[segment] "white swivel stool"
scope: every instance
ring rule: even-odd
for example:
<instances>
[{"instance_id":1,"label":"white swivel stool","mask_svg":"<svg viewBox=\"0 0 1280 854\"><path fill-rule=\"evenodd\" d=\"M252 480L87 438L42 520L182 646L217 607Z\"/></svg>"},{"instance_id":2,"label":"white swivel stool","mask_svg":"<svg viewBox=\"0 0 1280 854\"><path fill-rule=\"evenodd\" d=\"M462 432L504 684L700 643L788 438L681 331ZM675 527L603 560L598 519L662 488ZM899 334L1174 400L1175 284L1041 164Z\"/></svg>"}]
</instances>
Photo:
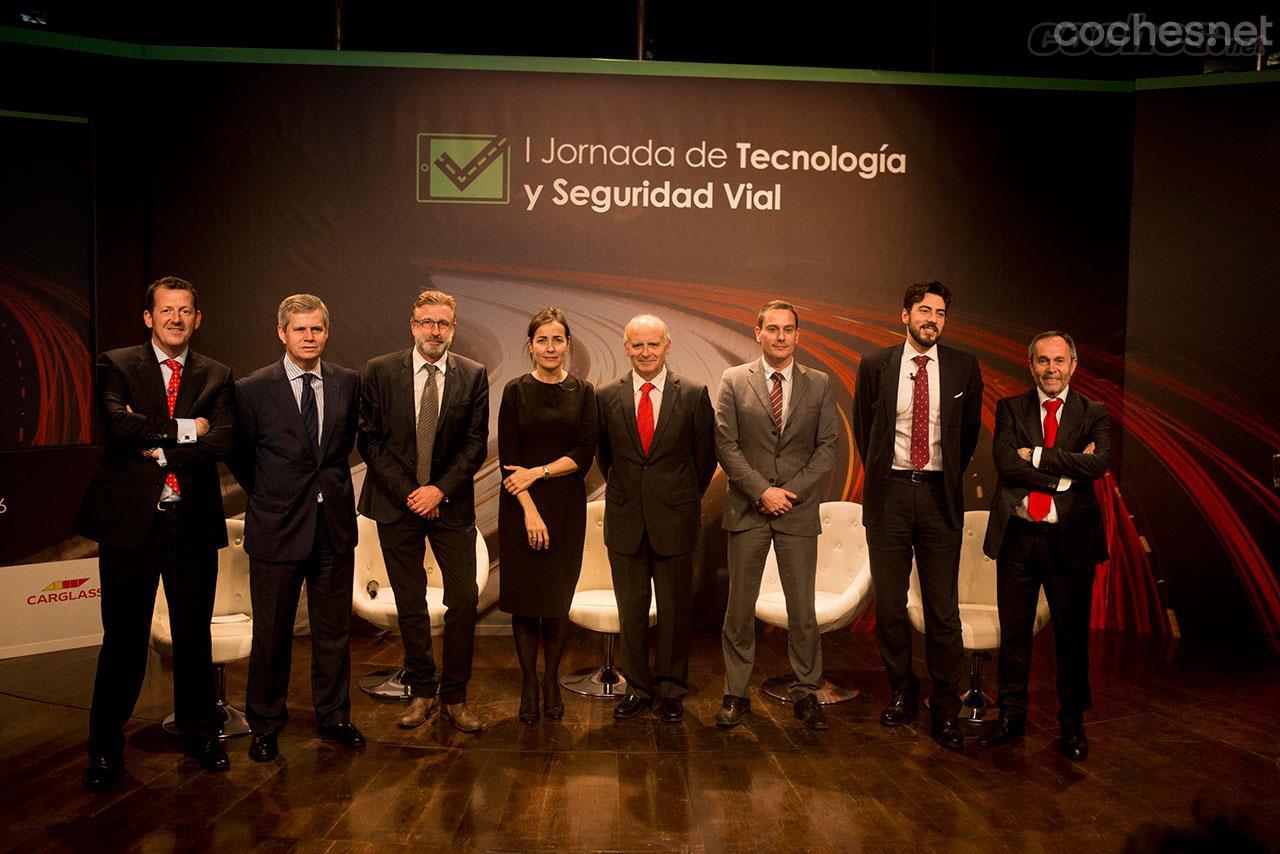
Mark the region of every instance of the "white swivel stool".
<instances>
[{"instance_id":1,"label":"white swivel stool","mask_svg":"<svg viewBox=\"0 0 1280 854\"><path fill-rule=\"evenodd\" d=\"M358 542L356 547L353 583L353 612L387 633L398 633L398 614L393 590L389 581L375 521L363 516L357 516ZM443 575L428 541L426 545L424 568L427 578L426 594L432 635L442 635L446 609L444 605ZM410 699L412 690L403 683L404 667L393 670L376 671L360 679L358 687L372 696L389 699ZM476 581L478 593L484 591L489 575L489 556L483 536L477 531L476 542Z\"/></svg>"},{"instance_id":2,"label":"white swivel stool","mask_svg":"<svg viewBox=\"0 0 1280 854\"><path fill-rule=\"evenodd\" d=\"M615 699L626 694L626 679L615 669L613 659L614 640L620 633L620 620L603 530L605 502L601 500L587 503L587 523L581 570L569 611L569 620L580 627L605 634L605 660L602 666L578 670L562 678L561 685L568 690L587 696ZM651 590L649 627L657 623L657 605Z\"/></svg>"},{"instance_id":3,"label":"white swivel stool","mask_svg":"<svg viewBox=\"0 0 1280 854\"><path fill-rule=\"evenodd\" d=\"M1000 629L997 602L997 581L996 562L983 554L983 543L988 523L989 511L966 511L964 515L963 540L959 565L958 596L964 648L972 652L970 689L963 694L961 725L971 730L978 729L995 714L993 700L982 692L982 662L991 658L990 651L1000 647ZM919 583L918 571L913 565L906 609L913 626L920 633L926 632ZM1050 610L1043 590L1041 588L1032 633L1039 632L1049 620Z\"/></svg>"},{"instance_id":4,"label":"white swivel stool","mask_svg":"<svg viewBox=\"0 0 1280 854\"><path fill-rule=\"evenodd\" d=\"M225 663L248 658L251 652L253 631L251 598L249 584L249 559L244 549L244 521L237 519L227 519L228 545L218 551L218 572L212 621L210 626L212 655L215 671L217 705L222 721L219 733L219 739L228 739L248 734L250 730L244 711L226 702ZM172 626L162 582L158 587L151 628L151 646L162 656L171 658L173 645ZM164 731L172 735L179 734L174 723L174 715L170 714L163 722Z\"/></svg>"},{"instance_id":5,"label":"white swivel stool","mask_svg":"<svg viewBox=\"0 0 1280 854\"><path fill-rule=\"evenodd\" d=\"M823 502L819 508L822 530L818 538L817 571L815 589L815 609L819 633L824 633L844 628L858 618L871 599L871 574L865 527L862 523L862 505L848 502ZM756 607L756 617L765 623L784 629L788 626L786 604L778 571L776 555L771 547L767 557ZM852 700L860 692L853 685L849 673L825 672L816 696L822 705ZM792 673L767 678L762 685L763 692L776 700L791 702L787 688L795 681Z\"/></svg>"}]
</instances>

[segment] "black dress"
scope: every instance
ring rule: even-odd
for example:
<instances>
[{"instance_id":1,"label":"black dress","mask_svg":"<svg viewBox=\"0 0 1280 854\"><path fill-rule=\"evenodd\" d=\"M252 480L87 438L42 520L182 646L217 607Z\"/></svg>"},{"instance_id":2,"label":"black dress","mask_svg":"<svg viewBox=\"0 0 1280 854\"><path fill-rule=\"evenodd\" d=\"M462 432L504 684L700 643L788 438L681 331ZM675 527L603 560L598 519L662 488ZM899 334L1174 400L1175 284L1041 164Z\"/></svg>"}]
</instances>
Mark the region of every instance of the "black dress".
<instances>
[{"instance_id":1,"label":"black dress","mask_svg":"<svg viewBox=\"0 0 1280 854\"><path fill-rule=\"evenodd\" d=\"M574 473L535 482L528 490L548 530L550 549L535 551L529 547L523 511L516 497L501 488L499 502L500 609L517 616L566 618L580 572L586 524L586 496L584 478L594 459L597 430L595 391L591 384L571 375L560 383L543 383L527 373L507 383L501 401L498 431L500 464L540 467L566 455L579 465Z\"/></svg>"}]
</instances>

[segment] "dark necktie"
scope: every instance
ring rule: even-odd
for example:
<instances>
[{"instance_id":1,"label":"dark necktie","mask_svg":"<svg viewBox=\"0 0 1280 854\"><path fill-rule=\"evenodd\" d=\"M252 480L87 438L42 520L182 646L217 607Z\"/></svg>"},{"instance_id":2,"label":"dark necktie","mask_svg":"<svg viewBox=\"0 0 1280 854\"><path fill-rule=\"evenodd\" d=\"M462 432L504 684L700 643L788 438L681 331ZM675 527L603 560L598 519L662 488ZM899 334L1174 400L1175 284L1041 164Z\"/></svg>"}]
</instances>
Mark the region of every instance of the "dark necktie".
<instances>
[{"instance_id":1,"label":"dark necktie","mask_svg":"<svg viewBox=\"0 0 1280 854\"><path fill-rule=\"evenodd\" d=\"M319 423L317 402L313 386L314 374L308 372L302 374L301 412L305 428L315 447L319 448Z\"/></svg>"},{"instance_id":2,"label":"dark necktie","mask_svg":"<svg viewBox=\"0 0 1280 854\"><path fill-rule=\"evenodd\" d=\"M1043 447L1049 448L1054 446L1058 427L1057 411L1062 406L1062 400L1054 398L1045 401L1043 405L1045 412L1043 423ZM1052 502L1052 497L1048 492L1032 491L1028 499L1028 515L1037 522L1044 520L1048 515Z\"/></svg>"},{"instance_id":3,"label":"dark necktie","mask_svg":"<svg viewBox=\"0 0 1280 854\"><path fill-rule=\"evenodd\" d=\"M780 435L782 430L783 404L783 389L782 385L783 379L782 375L779 371L774 371L771 376L772 382L770 397L773 421L778 434Z\"/></svg>"},{"instance_id":4,"label":"dark necktie","mask_svg":"<svg viewBox=\"0 0 1280 854\"><path fill-rule=\"evenodd\" d=\"M168 414L171 419L174 414L176 401L180 387L182 363L174 359L167 359L164 363L172 370L166 391ZM181 494L176 475L171 471L166 474L165 483L177 496Z\"/></svg>"},{"instance_id":5,"label":"dark necktie","mask_svg":"<svg viewBox=\"0 0 1280 854\"><path fill-rule=\"evenodd\" d=\"M438 398L436 376L438 368L428 362L424 367L427 373L422 393L417 423L417 459L416 474L419 485L426 485L430 482L434 439L436 430L438 410Z\"/></svg>"},{"instance_id":6,"label":"dark necktie","mask_svg":"<svg viewBox=\"0 0 1280 854\"><path fill-rule=\"evenodd\" d=\"M910 460L915 469L923 469L929 462L931 456L929 430L929 387L926 367L929 357L924 355L917 355L912 361L918 366L914 379L912 409L910 452Z\"/></svg>"},{"instance_id":7,"label":"dark necktie","mask_svg":"<svg viewBox=\"0 0 1280 854\"><path fill-rule=\"evenodd\" d=\"M653 406L649 393L656 387L650 382L645 382L641 387L641 397L637 409L637 427L643 451L647 457L651 446L655 428Z\"/></svg>"}]
</instances>

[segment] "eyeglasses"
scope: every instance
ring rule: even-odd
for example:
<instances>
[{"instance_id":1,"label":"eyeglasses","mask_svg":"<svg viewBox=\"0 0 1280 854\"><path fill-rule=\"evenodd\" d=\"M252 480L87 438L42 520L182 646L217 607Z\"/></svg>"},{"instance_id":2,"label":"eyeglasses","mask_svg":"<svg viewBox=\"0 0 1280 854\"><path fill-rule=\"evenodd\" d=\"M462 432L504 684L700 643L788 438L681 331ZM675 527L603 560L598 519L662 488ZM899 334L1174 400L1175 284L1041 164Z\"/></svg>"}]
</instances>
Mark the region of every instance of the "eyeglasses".
<instances>
[{"instance_id":1,"label":"eyeglasses","mask_svg":"<svg viewBox=\"0 0 1280 854\"><path fill-rule=\"evenodd\" d=\"M452 321L446 320L418 319L414 318L410 321L416 328L429 328L434 327L441 332L447 332L452 329L454 325Z\"/></svg>"}]
</instances>

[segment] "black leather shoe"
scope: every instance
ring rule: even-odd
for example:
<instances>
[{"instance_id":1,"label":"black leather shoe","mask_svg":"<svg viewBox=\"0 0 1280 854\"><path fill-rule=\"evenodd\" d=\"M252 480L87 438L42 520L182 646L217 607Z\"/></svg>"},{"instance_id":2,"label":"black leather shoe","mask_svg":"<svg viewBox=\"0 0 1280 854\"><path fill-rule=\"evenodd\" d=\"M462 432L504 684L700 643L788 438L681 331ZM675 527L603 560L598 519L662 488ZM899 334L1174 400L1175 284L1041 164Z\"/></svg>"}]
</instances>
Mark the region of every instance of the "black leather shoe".
<instances>
[{"instance_id":1,"label":"black leather shoe","mask_svg":"<svg viewBox=\"0 0 1280 854\"><path fill-rule=\"evenodd\" d=\"M230 767L229 759L220 741L214 737L206 739L194 739L188 742L186 750L187 755L197 760L202 768L209 771L220 772L227 772Z\"/></svg>"},{"instance_id":2,"label":"black leather shoe","mask_svg":"<svg viewBox=\"0 0 1280 854\"><path fill-rule=\"evenodd\" d=\"M1060 748L1063 756L1072 761L1083 761L1087 758L1089 750L1087 739L1084 732L1083 718L1066 718L1060 715L1059 719L1061 732Z\"/></svg>"},{"instance_id":3,"label":"black leather shoe","mask_svg":"<svg viewBox=\"0 0 1280 854\"><path fill-rule=\"evenodd\" d=\"M256 762L264 763L272 761L278 757L278 746L276 733L269 732L265 733L254 733L248 752L249 758Z\"/></svg>"},{"instance_id":4,"label":"black leather shoe","mask_svg":"<svg viewBox=\"0 0 1280 854\"><path fill-rule=\"evenodd\" d=\"M941 721L934 721L931 730L931 735L936 742L943 747L950 750L961 750L964 745L964 737L954 716Z\"/></svg>"},{"instance_id":5,"label":"black leather shoe","mask_svg":"<svg viewBox=\"0 0 1280 854\"><path fill-rule=\"evenodd\" d=\"M827 718L815 694L809 694L795 704L794 713L796 718L802 721L807 728L814 730L826 730L828 726Z\"/></svg>"},{"instance_id":6,"label":"black leather shoe","mask_svg":"<svg viewBox=\"0 0 1280 854\"><path fill-rule=\"evenodd\" d=\"M667 723L678 723L682 721L684 716L684 710L683 701L678 698L663 698L659 700L659 715L662 722Z\"/></svg>"},{"instance_id":7,"label":"black leather shoe","mask_svg":"<svg viewBox=\"0 0 1280 854\"><path fill-rule=\"evenodd\" d=\"M115 785L123 774L123 764L121 758L100 754L93 754L83 776L83 786L86 791L93 792L105 791Z\"/></svg>"},{"instance_id":8,"label":"black leather shoe","mask_svg":"<svg viewBox=\"0 0 1280 854\"><path fill-rule=\"evenodd\" d=\"M323 739L335 742L343 746L354 749L360 749L366 747L366 740L362 733L350 722L344 722L339 724L319 727L318 732Z\"/></svg>"},{"instance_id":9,"label":"black leather shoe","mask_svg":"<svg viewBox=\"0 0 1280 854\"><path fill-rule=\"evenodd\" d=\"M881 724L885 726L901 726L915 721L918 716L918 696L903 690L895 690L890 703L882 711L880 718Z\"/></svg>"},{"instance_id":10,"label":"black leather shoe","mask_svg":"<svg viewBox=\"0 0 1280 854\"><path fill-rule=\"evenodd\" d=\"M650 698L629 693L613 707L612 715L615 720L628 720L651 708L652 702Z\"/></svg>"},{"instance_id":11,"label":"black leather shoe","mask_svg":"<svg viewBox=\"0 0 1280 854\"><path fill-rule=\"evenodd\" d=\"M723 728L729 728L739 724L750 710L750 702L748 698L725 694L722 706L716 713L715 718L717 726Z\"/></svg>"},{"instance_id":12,"label":"black leather shoe","mask_svg":"<svg viewBox=\"0 0 1280 854\"><path fill-rule=\"evenodd\" d=\"M979 746L986 748L1003 746L1025 735L1025 718L1021 716L1011 716L1001 715L997 722L978 739Z\"/></svg>"}]
</instances>

